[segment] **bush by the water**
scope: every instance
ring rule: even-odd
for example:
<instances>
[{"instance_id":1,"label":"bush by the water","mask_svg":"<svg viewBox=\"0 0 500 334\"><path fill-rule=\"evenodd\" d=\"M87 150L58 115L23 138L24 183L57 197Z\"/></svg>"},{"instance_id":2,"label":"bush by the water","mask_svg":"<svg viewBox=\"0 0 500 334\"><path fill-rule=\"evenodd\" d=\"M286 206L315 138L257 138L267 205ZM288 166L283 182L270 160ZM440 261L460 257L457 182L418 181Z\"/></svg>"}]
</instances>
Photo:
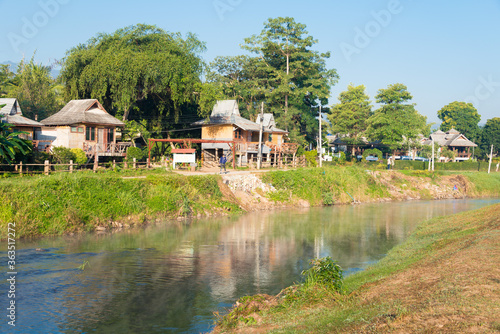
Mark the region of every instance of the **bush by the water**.
<instances>
[{"instance_id":1,"label":"bush by the water","mask_svg":"<svg viewBox=\"0 0 500 334\"><path fill-rule=\"evenodd\" d=\"M325 286L338 292L342 292L343 282L343 270L330 256L322 258L317 258L310 261L311 268L303 271L302 275L306 277L305 286L312 286L318 284Z\"/></svg>"}]
</instances>

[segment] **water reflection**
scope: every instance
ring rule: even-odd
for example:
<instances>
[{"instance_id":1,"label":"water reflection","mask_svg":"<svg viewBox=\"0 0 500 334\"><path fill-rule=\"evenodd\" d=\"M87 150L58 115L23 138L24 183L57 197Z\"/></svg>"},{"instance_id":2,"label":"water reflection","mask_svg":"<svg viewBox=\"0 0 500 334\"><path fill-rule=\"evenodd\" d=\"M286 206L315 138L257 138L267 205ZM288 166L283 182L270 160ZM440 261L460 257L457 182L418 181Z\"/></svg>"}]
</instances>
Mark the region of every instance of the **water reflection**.
<instances>
[{"instance_id":1,"label":"water reflection","mask_svg":"<svg viewBox=\"0 0 500 334\"><path fill-rule=\"evenodd\" d=\"M14 332L76 332L132 333L137 332L177 333L182 332L196 333L209 330L213 322L213 312L230 306L239 296L260 293L276 294L283 288L300 280L300 272L307 267L308 259L330 255L349 272L360 270L384 256L389 249L402 242L415 227L417 223L429 218L484 206L499 200L451 200L444 201L391 203L255 213L236 218L220 218L189 224L161 225L111 234L53 238L18 244L18 261L19 282L17 288L18 322ZM82 270L76 269L86 261L90 263ZM1 307L8 307L3 297ZM43 248L43 252L36 251L37 246ZM6 284L2 282L1 287L6 291ZM3 242L0 249L7 249Z\"/></svg>"}]
</instances>

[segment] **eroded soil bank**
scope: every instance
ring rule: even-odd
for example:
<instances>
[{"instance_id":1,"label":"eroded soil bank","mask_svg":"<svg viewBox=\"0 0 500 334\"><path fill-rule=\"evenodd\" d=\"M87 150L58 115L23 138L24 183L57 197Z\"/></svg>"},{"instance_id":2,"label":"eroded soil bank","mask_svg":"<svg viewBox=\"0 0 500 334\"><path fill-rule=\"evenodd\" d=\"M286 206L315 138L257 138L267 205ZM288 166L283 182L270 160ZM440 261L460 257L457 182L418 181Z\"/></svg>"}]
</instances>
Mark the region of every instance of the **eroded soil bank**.
<instances>
[{"instance_id":1,"label":"eroded soil bank","mask_svg":"<svg viewBox=\"0 0 500 334\"><path fill-rule=\"evenodd\" d=\"M364 171L366 180L357 180L358 184L350 184L353 189L349 191L346 189L349 185L335 185L340 191L329 191L332 197L332 202L326 204L323 197L318 200L303 198L298 190L301 187L308 187L305 179L302 185L298 182L285 190L275 187L273 183L264 183L265 174L228 174L222 175L223 182L229 188L241 207L248 211L269 209L287 206L300 206L305 207L312 206L338 204L363 203L393 201L441 199L494 196L500 196L500 189L495 192L478 188L466 175L459 174L453 175L439 175L431 173L415 173L415 175L409 175L396 171L368 171ZM290 196L281 201L275 201L273 193L288 191ZM363 188L361 183L371 183L373 187L379 188L374 191ZM500 184L500 173L496 178L492 177L492 181ZM309 191L322 193L320 189L310 188ZM296 173L294 170L280 173Z\"/></svg>"}]
</instances>

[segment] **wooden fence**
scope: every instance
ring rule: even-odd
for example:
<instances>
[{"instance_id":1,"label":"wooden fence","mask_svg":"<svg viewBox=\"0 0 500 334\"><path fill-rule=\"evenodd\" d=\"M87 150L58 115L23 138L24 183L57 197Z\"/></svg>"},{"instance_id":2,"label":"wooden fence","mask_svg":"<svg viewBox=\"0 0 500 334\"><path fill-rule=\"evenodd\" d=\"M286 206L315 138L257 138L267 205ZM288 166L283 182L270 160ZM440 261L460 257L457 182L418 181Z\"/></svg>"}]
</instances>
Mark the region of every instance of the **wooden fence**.
<instances>
[{"instance_id":1,"label":"wooden fence","mask_svg":"<svg viewBox=\"0 0 500 334\"><path fill-rule=\"evenodd\" d=\"M66 172L72 173L76 171L86 171L91 170L96 172L100 169L105 169L110 168L114 169L118 167L125 169L130 169L147 168L148 164L148 161L144 162L137 162L135 158L129 163L126 161L118 163L114 160L112 162L98 163L98 161L88 164L76 164L71 161L67 164L51 164L49 160L45 160L44 164L23 164L23 163L7 165L8 164L0 164L0 174L3 173L18 174L21 176L25 175L40 174L50 175L51 173Z\"/></svg>"}]
</instances>

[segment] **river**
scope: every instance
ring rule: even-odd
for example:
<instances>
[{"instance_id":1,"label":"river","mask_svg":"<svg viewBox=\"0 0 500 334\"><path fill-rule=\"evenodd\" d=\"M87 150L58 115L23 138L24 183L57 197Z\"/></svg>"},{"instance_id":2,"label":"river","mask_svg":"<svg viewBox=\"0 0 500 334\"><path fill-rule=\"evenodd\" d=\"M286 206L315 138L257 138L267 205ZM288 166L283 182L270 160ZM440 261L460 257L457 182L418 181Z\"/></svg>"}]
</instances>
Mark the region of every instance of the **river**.
<instances>
[{"instance_id":1,"label":"river","mask_svg":"<svg viewBox=\"0 0 500 334\"><path fill-rule=\"evenodd\" d=\"M361 270L380 259L393 247L403 242L419 223L430 218L478 208L500 202L500 199L459 200L398 202L249 213L242 216L153 225L143 228L106 233L56 237L17 241L16 258L16 327L8 326L5 314L0 325L0 332L27 333L197 333L209 331L213 326L215 311L223 313L241 296L260 293L277 294L281 289L301 280L301 271L307 268L310 258L330 256L338 262L348 274ZM1 286L1 307L7 315L9 285L2 279ZM3 274L7 273L7 242L0 242Z\"/></svg>"}]
</instances>

